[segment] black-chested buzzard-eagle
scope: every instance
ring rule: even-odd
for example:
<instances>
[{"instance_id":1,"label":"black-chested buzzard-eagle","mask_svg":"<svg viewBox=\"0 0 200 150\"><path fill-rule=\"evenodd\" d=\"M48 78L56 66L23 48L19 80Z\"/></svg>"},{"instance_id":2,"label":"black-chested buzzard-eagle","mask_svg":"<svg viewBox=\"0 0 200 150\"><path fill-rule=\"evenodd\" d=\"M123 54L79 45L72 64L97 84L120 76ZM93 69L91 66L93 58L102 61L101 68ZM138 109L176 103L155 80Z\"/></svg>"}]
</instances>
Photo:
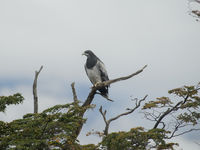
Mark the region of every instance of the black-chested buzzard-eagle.
<instances>
[{"instance_id":1,"label":"black-chested buzzard-eagle","mask_svg":"<svg viewBox=\"0 0 200 150\"><path fill-rule=\"evenodd\" d=\"M109 80L108 75L104 64L91 50L87 50L82 54L85 55L87 58L85 65L85 70L88 77L92 83L94 85L98 83L99 82L101 82ZM103 87L100 89L99 90L102 95L108 97L108 86L104 87Z\"/></svg>"}]
</instances>

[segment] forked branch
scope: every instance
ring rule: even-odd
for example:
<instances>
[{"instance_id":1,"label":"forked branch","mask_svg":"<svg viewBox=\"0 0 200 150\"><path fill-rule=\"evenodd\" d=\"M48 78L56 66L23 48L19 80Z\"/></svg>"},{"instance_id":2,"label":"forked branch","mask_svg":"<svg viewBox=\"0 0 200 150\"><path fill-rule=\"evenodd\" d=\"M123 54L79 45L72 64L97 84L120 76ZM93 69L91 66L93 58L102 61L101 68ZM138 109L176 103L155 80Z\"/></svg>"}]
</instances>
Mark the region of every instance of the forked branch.
<instances>
[{"instance_id":1,"label":"forked branch","mask_svg":"<svg viewBox=\"0 0 200 150\"><path fill-rule=\"evenodd\" d=\"M172 108L168 108L159 118L155 124L153 128L154 129L156 129L163 119L167 116L169 116L167 115L174 111L176 111L181 108L179 107L184 104L185 104L189 97L189 95L187 95L184 99L184 100L179 102L174 106Z\"/></svg>"},{"instance_id":2,"label":"forked branch","mask_svg":"<svg viewBox=\"0 0 200 150\"><path fill-rule=\"evenodd\" d=\"M116 116L117 117L110 118L108 121L106 118L106 109L103 113L102 106L100 107L99 111L101 114L104 120L106 126L105 127L104 131L104 135L108 135L108 131L110 123L115 120L116 120L121 117L124 116L128 115L132 113L138 108L140 107L141 103L142 102L147 98L147 94L144 98L138 101L139 100L136 100L135 107L131 109L129 108L126 110L130 110L124 113L122 113Z\"/></svg>"}]
</instances>

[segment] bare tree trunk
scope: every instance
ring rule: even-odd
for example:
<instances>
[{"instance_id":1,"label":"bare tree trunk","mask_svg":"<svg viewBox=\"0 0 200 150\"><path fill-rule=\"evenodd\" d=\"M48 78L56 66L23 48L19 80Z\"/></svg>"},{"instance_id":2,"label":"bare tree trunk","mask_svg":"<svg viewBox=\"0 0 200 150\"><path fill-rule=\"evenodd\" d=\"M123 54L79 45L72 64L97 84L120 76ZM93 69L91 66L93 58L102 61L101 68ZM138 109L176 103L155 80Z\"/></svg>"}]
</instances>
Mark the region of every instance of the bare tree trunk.
<instances>
[{"instance_id":1,"label":"bare tree trunk","mask_svg":"<svg viewBox=\"0 0 200 150\"><path fill-rule=\"evenodd\" d=\"M43 67L42 65L39 70L40 71L35 71L35 76L33 84L33 92L34 106L34 113L38 113L38 102L37 89L37 82L38 76L41 71Z\"/></svg>"}]
</instances>

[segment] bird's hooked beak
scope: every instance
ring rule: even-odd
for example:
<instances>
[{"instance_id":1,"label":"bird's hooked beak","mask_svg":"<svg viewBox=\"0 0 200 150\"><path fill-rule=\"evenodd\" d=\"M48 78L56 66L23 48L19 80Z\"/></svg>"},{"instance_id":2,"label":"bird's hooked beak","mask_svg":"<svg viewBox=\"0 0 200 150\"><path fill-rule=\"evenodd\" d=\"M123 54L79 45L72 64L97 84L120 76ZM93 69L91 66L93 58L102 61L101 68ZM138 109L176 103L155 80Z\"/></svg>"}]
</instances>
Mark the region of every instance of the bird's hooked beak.
<instances>
[{"instance_id":1,"label":"bird's hooked beak","mask_svg":"<svg viewBox=\"0 0 200 150\"><path fill-rule=\"evenodd\" d=\"M81 54L87 56L87 55L84 51L84 53Z\"/></svg>"}]
</instances>

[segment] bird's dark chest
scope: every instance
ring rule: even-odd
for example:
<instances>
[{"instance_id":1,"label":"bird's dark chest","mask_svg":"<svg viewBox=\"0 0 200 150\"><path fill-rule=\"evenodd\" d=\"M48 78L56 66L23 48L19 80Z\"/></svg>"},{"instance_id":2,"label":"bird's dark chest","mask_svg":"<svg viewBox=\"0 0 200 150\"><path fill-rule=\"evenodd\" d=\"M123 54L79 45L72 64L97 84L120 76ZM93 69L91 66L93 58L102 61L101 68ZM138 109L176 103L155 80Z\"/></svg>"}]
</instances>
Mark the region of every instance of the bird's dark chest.
<instances>
[{"instance_id":1,"label":"bird's dark chest","mask_svg":"<svg viewBox=\"0 0 200 150\"><path fill-rule=\"evenodd\" d=\"M86 62L86 67L89 69L93 68L96 64L97 63L97 59L95 58L88 58Z\"/></svg>"}]
</instances>

